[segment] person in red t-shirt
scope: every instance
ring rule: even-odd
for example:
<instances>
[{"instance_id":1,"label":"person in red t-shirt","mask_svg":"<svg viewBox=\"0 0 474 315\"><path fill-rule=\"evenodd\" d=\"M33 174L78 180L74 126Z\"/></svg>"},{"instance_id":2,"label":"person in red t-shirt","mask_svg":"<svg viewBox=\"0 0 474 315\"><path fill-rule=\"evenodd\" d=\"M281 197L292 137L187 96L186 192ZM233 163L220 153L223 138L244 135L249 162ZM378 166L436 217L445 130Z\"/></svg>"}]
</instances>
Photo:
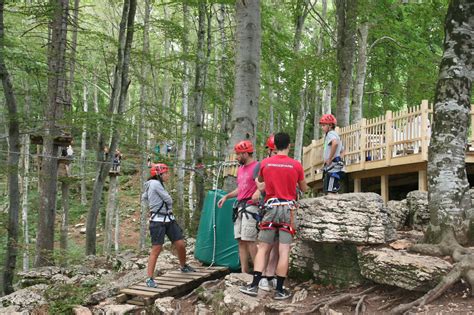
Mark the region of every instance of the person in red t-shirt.
<instances>
[{"instance_id":1,"label":"person in red t-shirt","mask_svg":"<svg viewBox=\"0 0 474 315\"><path fill-rule=\"evenodd\" d=\"M282 287L288 271L290 246L293 239L294 231L296 227L293 221L294 212L294 203L297 198L296 187L305 192L308 188L304 176L302 165L297 161L288 157L290 140L289 134L283 132L275 134L274 138L277 154L271 157L265 159L261 162L258 180L265 183L265 191L266 211L263 218L258 238L259 242L257 254L255 258L253 279L252 283L239 289L242 292L249 295L256 296L258 292L258 286L262 277L262 273L266 265L266 260L274 242L277 237L279 242L279 257L276 272L277 284L274 299L281 300L291 297L291 293Z\"/></svg>"},{"instance_id":2,"label":"person in red t-shirt","mask_svg":"<svg viewBox=\"0 0 474 315\"><path fill-rule=\"evenodd\" d=\"M241 270L244 274L249 272L248 261L249 255L254 262L257 251L256 243L258 232L256 219L258 215L259 211L257 204L260 196L256 184L254 174L254 170L258 163L253 157L253 144L248 140L244 140L236 144L234 148L240 166L237 173L237 188L233 191L223 196L218 202L218 206L220 209L228 198L237 197L237 202L234 211L234 237L238 240L239 250L239 255L241 266Z\"/></svg>"}]
</instances>

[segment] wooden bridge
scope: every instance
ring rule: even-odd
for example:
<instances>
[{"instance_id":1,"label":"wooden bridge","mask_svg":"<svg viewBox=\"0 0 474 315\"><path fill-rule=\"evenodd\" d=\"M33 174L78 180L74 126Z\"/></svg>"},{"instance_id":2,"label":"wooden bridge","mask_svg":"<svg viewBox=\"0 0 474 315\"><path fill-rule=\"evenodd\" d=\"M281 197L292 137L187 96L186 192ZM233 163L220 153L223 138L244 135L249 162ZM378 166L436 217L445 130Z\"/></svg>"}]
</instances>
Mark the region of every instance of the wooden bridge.
<instances>
[{"instance_id":1,"label":"wooden bridge","mask_svg":"<svg viewBox=\"0 0 474 315\"><path fill-rule=\"evenodd\" d=\"M119 295L115 298L117 302L144 306L152 304L157 298L169 296L181 296L184 294L188 293L202 284L203 282L220 278L224 276L230 272L227 267L213 266L215 267L196 267L196 272L184 273L180 271L170 271L154 279L158 286L157 288L150 288L145 285L145 279L142 281L119 291Z\"/></svg>"},{"instance_id":2,"label":"wooden bridge","mask_svg":"<svg viewBox=\"0 0 474 315\"><path fill-rule=\"evenodd\" d=\"M387 111L385 115L370 119L363 119L358 123L339 129L338 131L345 149L344 157L346 168L348 191L360 192L365 191L375 191L380 193L386 203L390 198L390 187L418 183L418 190L427 191L427 172L428 150L431 134L432 108L427 101L423 101L420 105L397 112ZM303 149L303 165L306 181L315 191L322 190L323 146L323 139L311 141L312 143ZM468 173L474 173L474 145L471 150L471 145L474 141L474 132L470 132L466 153L466 166ZM474 126L474 106L471 105L471 126Z\"/></svg>"}]
</instances>

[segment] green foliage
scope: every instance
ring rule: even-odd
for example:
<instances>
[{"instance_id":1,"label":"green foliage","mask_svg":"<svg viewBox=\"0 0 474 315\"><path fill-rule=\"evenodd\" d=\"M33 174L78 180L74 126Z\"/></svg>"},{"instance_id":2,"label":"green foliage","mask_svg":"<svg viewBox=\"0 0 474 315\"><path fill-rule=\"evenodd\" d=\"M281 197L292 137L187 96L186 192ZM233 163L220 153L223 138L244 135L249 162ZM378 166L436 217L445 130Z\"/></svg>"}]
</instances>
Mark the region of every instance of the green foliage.
<instances>
[{"instance_id":1,"label":"green foliage","mask_svg":"<svg viewBox=\"0 0 474 315\"><path fill-rule=\"evenodd\" d=\"M54 286L50 288L45 292L45 296L49 303L49 314L73 314L73 306L81 305L87 296L94 292L97 282L90 281L80 284L82 285L72 284L59 284Z\"/></svg>"}]
</instances>

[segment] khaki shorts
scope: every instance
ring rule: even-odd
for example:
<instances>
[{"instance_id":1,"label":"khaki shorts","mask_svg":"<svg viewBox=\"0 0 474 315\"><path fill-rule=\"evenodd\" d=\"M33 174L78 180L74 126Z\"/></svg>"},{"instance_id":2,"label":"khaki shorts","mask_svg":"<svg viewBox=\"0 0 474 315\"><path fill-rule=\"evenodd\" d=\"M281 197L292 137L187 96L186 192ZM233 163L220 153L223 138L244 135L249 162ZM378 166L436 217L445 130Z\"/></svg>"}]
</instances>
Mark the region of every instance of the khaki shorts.
<instances>
[{"instance_id":1,"label":"khaki shorts","mask_svg":"<svg viewBox=\"0 0 474 315\"><path fill-rule=\"evenodd\" d=\"M253 216L249 213L245 213L248 212L255 213L259 213L259 207L252 205L246 205L246 212L240 212L239 212L235 222L234 223L234 235L235 239L240 239L244 241L256 241L258 233L257 226L257 222Z\"/></svg>"},{"instance_id":2,"label":"khaki shorts","mask_svg":"<svg viewBox=\"0 0 474 315\"><path fill-rule=\"evenodd\" d=\"M274 206L270 208L265 208L265 213L263 217L262 222L267 222L284 223L291 224L291 211L297 211L295 209L291 210L288 205L280 205L278 206ZM266 243L271 244L278 240L282 244L291 244L293 237L290 233L276 228L277 229L260 230L258 237L258 240ZM293 227L295 230L297 229L296 214L297 213L293 213Z\"/></svg>"}]
</instances>

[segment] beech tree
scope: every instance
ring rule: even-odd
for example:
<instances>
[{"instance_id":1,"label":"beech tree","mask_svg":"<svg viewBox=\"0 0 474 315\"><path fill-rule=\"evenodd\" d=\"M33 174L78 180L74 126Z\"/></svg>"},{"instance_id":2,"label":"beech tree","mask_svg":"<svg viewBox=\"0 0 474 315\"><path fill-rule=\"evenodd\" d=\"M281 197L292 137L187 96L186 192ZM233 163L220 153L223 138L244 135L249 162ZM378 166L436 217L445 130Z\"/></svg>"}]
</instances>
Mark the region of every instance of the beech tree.
<instances>
[{"instance_id":1,"label":"beech tree","mask_svg":"<svg viewBox=\"0 0 474 315\"><path fill-rule=\"evenodd\" d=\"M434 102L434 115L433 130L430 142L428 158L428 206L430 210L430 226L426 234L426 241L433 244L417 244L412 247L411 251L432 255L451 256L455 262L454 268L443 278L439 284L425 295L411 303L402 305L394 309L394 313L402 313L415 306L421 306L434 300L460 279L464 279L471 287L471 293L474 288L474 251L461 245L474 241L474 220L465 165L465 153L469 123L469 118L472 84L474 77L474 2L467 0L452 0L445 21L445 30L444 51L440 66Z\"/></svg>"},{"instance_id":2,"label":"beech tree","mask_svg":"<svg viewBox=\"0 0 474 315\"><path fill-rule=\"evenodd\" d=\"M3 290L5 294L9 294L13 292L13 280L18 252L19 218L20 196L18 177L18 165L20 153L20 128L17 104L10 75L6 66L4 55L5 50L4 37L4 0L0 0L0 79L2 83L7 108L8 128L8 167L9 207L8 212L9 216L8 223L8 235L5 262L3 276Z\"/></svg>"}]
</instances>

